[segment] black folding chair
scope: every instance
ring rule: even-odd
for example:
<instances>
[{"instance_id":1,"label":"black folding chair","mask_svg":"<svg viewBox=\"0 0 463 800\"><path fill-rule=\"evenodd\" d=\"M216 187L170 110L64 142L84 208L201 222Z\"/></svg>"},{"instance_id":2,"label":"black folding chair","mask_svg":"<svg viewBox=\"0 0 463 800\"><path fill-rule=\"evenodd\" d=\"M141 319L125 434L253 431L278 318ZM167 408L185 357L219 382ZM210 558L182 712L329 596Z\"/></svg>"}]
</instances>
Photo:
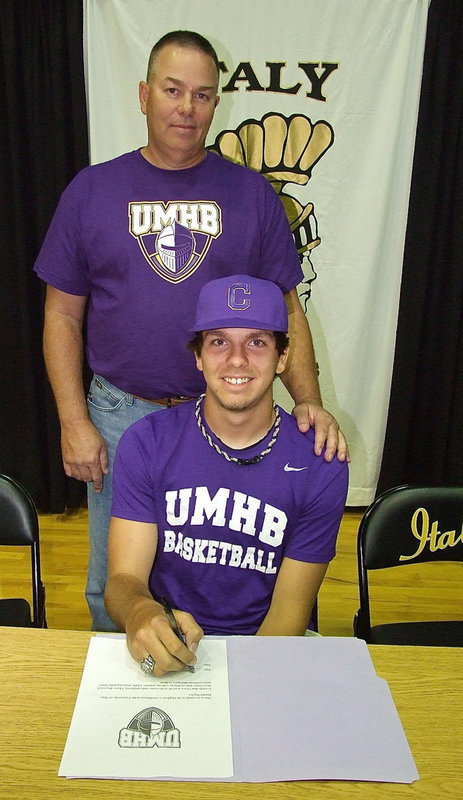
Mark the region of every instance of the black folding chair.
<instances>
[{"instance_id":1,"label":"black folding chair","mask_svg":"<svg viewBox=\"0 0 463 800\"><path fill-rule=\"evenodd\" d=\"M456 561L463 562L463 487L433 487L404 485L391 489L376 498L364 514L359 527L357 545L360 607L354 619L354 634L370 643L383 644L446 646L463 646L463 620L447 621L403 622L371 625L368 571L378 569L428 562Z\"/></svg>"},{"instance_id":2,"label":"black folding chair","mask_svg":"<svg viewBox=\"0 0 463 800\"><path fill-rule=\"evenodd\" d=\"M0 475L0 545L29 547L31 555L31 571L32 613L29 602L23 598L0 598L0 625L5 626L46 628L45 599L45 591L41 577L40 561L39 528L37 509L28 491L16 481L7 475Z\"/></svg>"}]
</instances>

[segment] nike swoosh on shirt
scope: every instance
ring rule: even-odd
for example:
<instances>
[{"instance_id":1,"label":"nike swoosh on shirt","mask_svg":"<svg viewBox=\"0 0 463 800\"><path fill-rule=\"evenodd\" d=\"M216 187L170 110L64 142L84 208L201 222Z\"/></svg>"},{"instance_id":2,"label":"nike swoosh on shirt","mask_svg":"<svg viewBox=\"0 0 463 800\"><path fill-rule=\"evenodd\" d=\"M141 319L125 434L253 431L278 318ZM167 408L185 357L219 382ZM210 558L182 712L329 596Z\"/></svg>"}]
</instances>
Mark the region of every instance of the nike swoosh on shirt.
<instances>
[{"instance_id":1,"label":"nike swoosh on shirt","mask_svg":"<svg viewBox=\"0 0 463 800\"><path fill-rule=\"evenodd\" d=\"M284 471L302 471L308 468L307 466L299 468L290 466L288 462L284 467Z\"/></svg>"}]
</instances>

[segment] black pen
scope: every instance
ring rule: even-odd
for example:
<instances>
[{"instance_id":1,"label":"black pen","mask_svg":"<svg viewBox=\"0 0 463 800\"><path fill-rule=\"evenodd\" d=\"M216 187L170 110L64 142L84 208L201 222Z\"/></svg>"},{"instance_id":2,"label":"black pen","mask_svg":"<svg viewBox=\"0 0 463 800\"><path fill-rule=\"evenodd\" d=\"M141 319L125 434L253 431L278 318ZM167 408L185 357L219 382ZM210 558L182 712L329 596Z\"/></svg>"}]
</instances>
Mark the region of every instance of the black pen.
<instances>
[{"instance_id":1,"label":"black pen","mask_svg":"<svg viewBox=\"0 0 463 800\"><path fill-rule=\"evenodd\" d=\"M184 637L181 633L172 610L172 608L169 602L165 596L161 596L160 601L164 611L169 621L171 628L175 635L179 638L182 643L186 643ZM185 665L185 668L189 671L193 673L196 671L193 665Z\"/></svg>"}]
</instances>

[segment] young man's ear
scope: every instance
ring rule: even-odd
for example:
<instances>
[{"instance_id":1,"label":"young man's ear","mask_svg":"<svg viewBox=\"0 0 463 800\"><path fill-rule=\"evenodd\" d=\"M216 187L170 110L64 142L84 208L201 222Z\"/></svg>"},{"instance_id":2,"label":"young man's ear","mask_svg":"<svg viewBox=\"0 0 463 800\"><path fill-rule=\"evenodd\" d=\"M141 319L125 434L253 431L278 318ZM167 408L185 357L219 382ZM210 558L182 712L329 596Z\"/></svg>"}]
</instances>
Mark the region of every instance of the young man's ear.
<instances>
[{"instance_id":1,"label":"young man's ear","mask_svg":"<svg viewBox=\"0 0 463 800\"><path fill-rule=\"evenodd\" d=\"M196 335L194 342L194 353L196 362L196 366L199 371L203 371L202 361L201 357L201 353L203 342L203 333L201 332Z\"/></svg>"},{"instance_id":2,"label":"young man's ear","mask_svg":"<svg viewBox=\"0 0 463 800\"><path fill-rule=\"evenodd\" d=\"M283 373L286 367L287 360L289 351L289 345L279 357L276 369L276 374L279 375Z\"/></svg>"},{"instance_id":3,"label":"young man's ear","mask_svg":"<svg viewBox=\"0 0 463 800\"><path fill-rule=\"evenodd\" d=\"M201 356L201 355L196 352L194 353L196 362L196 366L199 371L203 371Z\"/></svg>"}]
</instances>

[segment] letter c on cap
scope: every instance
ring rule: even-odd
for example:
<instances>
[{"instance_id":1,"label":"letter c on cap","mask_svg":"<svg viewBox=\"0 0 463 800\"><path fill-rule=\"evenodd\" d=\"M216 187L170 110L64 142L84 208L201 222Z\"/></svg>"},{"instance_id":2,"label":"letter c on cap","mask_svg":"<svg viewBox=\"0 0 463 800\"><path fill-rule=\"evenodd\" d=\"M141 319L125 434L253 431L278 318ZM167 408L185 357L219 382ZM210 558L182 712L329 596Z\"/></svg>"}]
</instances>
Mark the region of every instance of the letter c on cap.
<instances>
[{"instance_id":1,"label":"letter c on cap","mask_svg":"<svg viewBox=\"0 0 463 800\"><path fill-rule=\"evenodd\" d=\"M251 305L250 297L251 293L249 284L243 283L233 283L228 290L228 306L234 310L246 310Z\"/></svg>"}]
</instances>

